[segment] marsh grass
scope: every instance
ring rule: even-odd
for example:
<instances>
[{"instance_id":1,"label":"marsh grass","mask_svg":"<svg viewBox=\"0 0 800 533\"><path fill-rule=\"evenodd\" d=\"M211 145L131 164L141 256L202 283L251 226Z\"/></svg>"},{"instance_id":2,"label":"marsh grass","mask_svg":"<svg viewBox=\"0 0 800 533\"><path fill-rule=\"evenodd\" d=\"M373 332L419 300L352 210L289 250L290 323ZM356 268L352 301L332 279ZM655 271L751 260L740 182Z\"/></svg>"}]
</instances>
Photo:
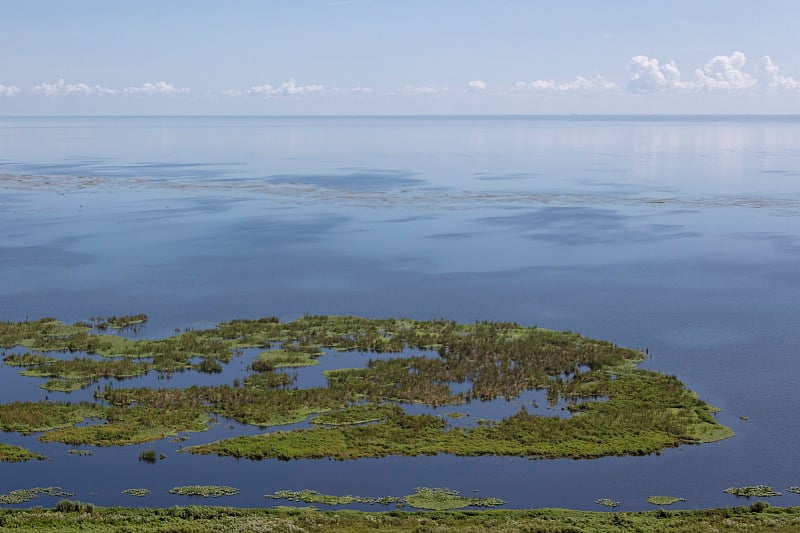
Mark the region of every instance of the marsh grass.
<instances>
[{"instance_id":1,"label":"marsh grass","mask_svg":"<svg viewBox=\"0 0 800 533\"><path fill-rule=\"evenodd\" d=\"M31 451L19 446L2 443L0 443L0 462L22 462L35 459L38 460L46 460L45 456Z\"/></svg>"},{"instance_id":2,"label":"marsh grass","mask_svg":"<svg viewBox=\"0 0 800 533\"><path fill-rule=\"evenodd\" d=\"M569 332L559 332L509 323L459 324L446 320L421 321L340 316L305 316L284 324L274 317L255 320L234 320L206 330L186 331L164 339L132 339L93 332L84 325L67 326L49 317L35 322L0 323L0 346L25 346L34 351L76 351L128 359L101 362L85 358L62 363L37 359L33 371L55 375L54 379L93 379L102 372L120 376L128 372L188 368L195 356L212 371L245 348L262 348L260 373L245 380L244 386L191 387L187 389L106 389L96 396L111 404L111 408L95 407L90 416L107 419L105 424L71 428L85 408L31 404L31 413L9 404L0 406L0 429L26 432L50 429L40 440L108 446L151 441L183 431L206 430L209 413L262 427L300 422L315 414L320 415L313 429L233 439L189 449L193 452L256 458L353 458L448 453L459 455L514 455L542 458L590 458L611 455L643 455L682 444L708 442L732 436L732 431L716 422L713 408L697 398L677 378L636 368L644 354ZM569 402L575 411L569 419L533 415L524 410L510 417L469 428L451 428L438 417L404 415L401 409L382 406L390 402L413 402L432 406L455 405L475 400L512 399L530 389L546 389L549 403ZM436 351L436 355L388 358L370 361L364 368L327 371L328 388L288 389L286 379L273 371L276 366L314 363L324 349L397 354L404 350ZM451 383L470 383L468 388L453 395ZM130 317L105 322L121 325ZM356 406L366 402L380 408Z\"/></svg>"},{"instance_id":3,"label":"marsh grass","mask_svg":"<svg viewBox=\"0 0 800 533\"><path fill-rule=\"evenodd\" d=\"M520 532L563 533L567 532L618 533L633 531L645 533L714 531L720 533L794 533L800 529L800 507L782 508L766 507L757 512L744 507L690 511L674 511L661 515L656 511L630 513L573 511L560 509L402 512L319 511L295 508L247 509L229 507L193 505L159 509L105 508L95 507L92 513L67 513L44 509L0 509L0 526L10 530L45 532L81 531L90 532L124 531L130 533L157 531L175 531L196 532L204 531L233 532L255 531L268 532L351 533L371 531L391 533L410 531L445 533L478 532Z\"/></svg>"}]
</instances>

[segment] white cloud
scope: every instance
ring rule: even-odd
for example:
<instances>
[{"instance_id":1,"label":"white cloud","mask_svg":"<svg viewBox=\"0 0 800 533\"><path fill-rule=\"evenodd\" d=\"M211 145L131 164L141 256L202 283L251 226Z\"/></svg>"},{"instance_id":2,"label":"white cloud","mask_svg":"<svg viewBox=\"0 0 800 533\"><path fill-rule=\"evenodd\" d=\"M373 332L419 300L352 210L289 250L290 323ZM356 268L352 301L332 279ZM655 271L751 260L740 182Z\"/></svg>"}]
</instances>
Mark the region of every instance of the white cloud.
<instances>
[{"instance_id":1,"label":"white cloud","mask_svg":"<svg viewBox=\"0 0 800 533\"><path fill-rule=\"evenodd\" d=\"M33 88L32 93L47 96L63 96L90 95L112 95L116 93L116 90L103 87L98 85L90 86L84 83L66 83L64 79L59 79L55 84L44 83L37 85Z\"/></svg>"},{"instance_id":2,"label":"white cloud","mask_svg":"<svg viewBox=\"0 0 800 533\"><path fill-rule=\"evenodd\" d=\"M552 80L536 80L532 82L517 82L511 87L511 91L515 92L532 91L546 91L562 93L577 93L590 94L607 92L616 90L617 86L613 83L608 81L601 75L597 75L592 78L587 78L582 76L578 76L572 81L557 84Z\"/></svg>"},{"instance_id":3,"label":"white cloud","mask_svg":"<svg viewBox=\"0 0 800 533\"><path fill-rule=\"evenodd\" d=\"M175 96L189 93L192 91L188 88L178 88L164 81L160 81L155 83L145 83L141 86L137 87L128 87L122 90L124 94L138 96L154 96L158 95L169 96Z\"/></svg>"},{"instance_id":4,"label":"white cloud","mask_svg":"<svg viewBox=\"0 0 800 533\"><path fill-rule=\"evenodd\" d=\"M746 57L742 52L736 51L729 56L719 55L713 58L700 69L696 69L697 85L699 89L711 91L740 91L749 89L758 84L758 80L742 70L746 62Z\"/></svg>"},{"instance_id":5,"label":"white cloud","mask_svg":"<svg viewBox=\"0 0 800 533\"><path fill-rule=\"evenodd\" d=\"M660 65L658 59L642 55L632 57L628 65L628 71L633 74L627 85L627 89L634 93L654 93L677 89L681 90L690 88L692 83L680 81L680 72L674 61Z\"/></svg>"},{"instance_id":6,"label":"white cloud","mask_svg":"<svg viewBox=\"0 0 800 533\"><path fill-rule=\"evenodd\" d=\"M418 86L406 85L403 90L407 93L417 95L440 95L445 94L449 91L448 87L422 86Z\"/></svg>"},{"instance_id":7,"label":"white cloud","mask_svg":"<svg viewBox=\"0 0 800 533\"><path fill-rule=\"evenodd\" d=\"M270 84L265 84L258 86L253 86L249 89L242 94L262 96L300 96L316 94L323 94L327 91L323 85L316 84L312 85L298 85L294 79L287 81L278 86L274 86Z\"/></svg>"},{"instance_id":8,"label":"white cloud","mask_svg":"<svg viewBox=\"0 0 800 533\"><path fill-rule=\"evenodd\" d=\"M467 83L466 91L472 93L481 93L486 91L487 87L486 83L481 80L472 80Z\"/></svg>"},{"instance_id":9,"label":"white cloud","mask_svg":"<svg viewBox=\"0 0 800 533\"><path fill-rule=\"evenodd\" d=\"M800 82L791 77L786 77L780 74L780 70L778 66L774 64L769 56L763 56L755 66L755 76L763 87L772 89L795 90L800 90Z\"/></svg>"},{"instance_id":10,"label":"white cloud","mask_svg":"<svg viewBox=\"0 0 800 533\"><path fill-rule=\"evenodd\" d=\"M15 96L22 91L17 87L12 85L8 86L0 84L0 96L4 96L11 97Z\"/></svg>"}]
</instances>

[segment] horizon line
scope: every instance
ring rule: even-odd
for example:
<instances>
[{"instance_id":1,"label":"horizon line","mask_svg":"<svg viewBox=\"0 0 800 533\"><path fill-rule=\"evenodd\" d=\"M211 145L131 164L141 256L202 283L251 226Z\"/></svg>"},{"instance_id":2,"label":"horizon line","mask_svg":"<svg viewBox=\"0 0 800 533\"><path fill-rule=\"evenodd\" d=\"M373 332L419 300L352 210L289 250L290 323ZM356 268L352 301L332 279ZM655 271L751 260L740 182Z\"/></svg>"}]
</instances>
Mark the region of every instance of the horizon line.
<instances>
[{"instance_id":1,"label":"horizon line","mask_svg":"<svg viewBox=\"0 0 800 533\"><path fill-rule=\"evenodd\" d=\"M0 119L41 118L277 118L281 119L292 118L312 119L317 118L381 118L390 119L413 118L521 118L544 119L632 119L663 118L731 119L772 119L789 118L800 119L800 113L515 113L433 114L278 114L230 114L226 113L214 114L190 114L51 114L33 115L29 114L11 115L0 115Z\"/></svg>"}]
</instances>

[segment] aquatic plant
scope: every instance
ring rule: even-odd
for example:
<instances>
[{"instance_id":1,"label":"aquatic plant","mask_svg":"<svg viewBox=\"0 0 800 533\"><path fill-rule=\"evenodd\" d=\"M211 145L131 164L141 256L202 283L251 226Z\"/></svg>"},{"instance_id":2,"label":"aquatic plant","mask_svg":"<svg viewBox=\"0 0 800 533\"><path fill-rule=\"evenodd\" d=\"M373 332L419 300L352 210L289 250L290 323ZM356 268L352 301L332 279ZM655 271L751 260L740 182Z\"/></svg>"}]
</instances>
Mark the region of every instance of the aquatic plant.
<instances>
[{"instance_id":1,"label":"aquatic plant","mask_svg":"<svg viewBox=\"0 0 800 533\"><path fill-rule=\"evenodd\" d=\"M152 464L156 463L157 459L157 454L155 450L151 449L148 449L141 452L138 457L139 461Z\"/></svg>"},{"instance_id":2,"label":"aquatic plant","mask_svg":"<svg viewBox=\"0 0 800 533\"><path fill-rule=\"evenodd\" d=\"M788 488L787 491L788 492L796 494L800 494L800 486L792 486Z\"/></svg>"},{"instance_id":3,"label":"aquatic plant","mask_svg":"<svg viewBox=\"0 0 800 533\"><path fill-rule=\"evenodd\" d=\"M614 508L620 506L621 502L606 498L600 498L594 501L596 502L594 503L608 507Z\"/></svg>"},{"instance_id":4,"label":"aquatic plant","mask_svg":"<svg viewBox=\"0 0 800 533\"><path fill-rule=\"evenodd\" d=\"M267 494L263 497L270 499L280 499L306 503L332 505L344 505L352 503L373 504L387 505L403 501L403 498L393 497L366 497L346 495L347 496L337 496L322 494L313 490L292 491L284 490L271 494Z\"/></svg>"},{"instance_id":5,"label":"aquatic plant","mask_svg":"<svg viewBox=\"0 0 800 533\"><path fill-rule=\"evenodd\" d=\"M131 488L120 491L121 493L137 497L143 497L147 496L150 492L150 490L146 488Z\"/></svg>"},{"instance_id":6,"label":"aquatic plant","mask_svg":"<svg viewBox=\"0 0 800 533\"><path fill-rule=\"evenodd\" d=\"M67 452L73 455L84 456L91 456L95 454L90 450L76 449L75 449L71 449Z\"/></svg>"},{"instance_id":7,"label":"aquatic plant","mask_svg":"<svg viewBox=\"0 0 800 533\"><path fill-rule=\"evenodd\" d=\"M683 498L669 496L649 496L646 498L646 502L655 505L664 506L671 505L678 502L683 502L687 501Z\"/></svg>"},{"instance_id":8,"label":"aquatic plant","mask_svg":"<svg viewBox=\"0 0 800 533\"><path fill-rule=\"evenodd\" d=\"M60 497L67 497L72 496L75 494L64 491L61 487L53 486L49 487L35 487L28 489L20 489L14 490L7 494L0 494L0 504L15 504L24 503L32 500L41 495Z\"/></svg>"},{"instance_id":9,"label":"aquatic plant","mask_svg":"<svg viewBox=\"0 0 800 533\"><path fill-rule=\"evenodd\" d=\"M781 496L781 493L774 491L772 487L764 485L757 485L753 486L735 487L730 487L724 490L725 493L732 494L738 497L744 497L748 498L753 497L766 497Z\"/></svg>"},{"instance_id":10,"label":"aquatic plant","mask_svg":"<svg viewBox=\"0 0 800 533\"><path fill-rule=\"evenodd\" d=\"M414 493L403 498L403 499L409 506L420 509L441 510L445 510L458 509L471 506L486 507L492 507L504 505L506 502L496 498L470 498L462 496L458 491L445 488L428 488L422 487L416 489Z\"/></svg>"},{"instance_id":11,"label":"aquatic plant","mask_svg":"<svg viewBox=\"0 0 800 533\"><path fill-rule=\"evenodd\" d=\"M239 490L236 488L228 486L204 485L192 485L188 486L177 486L170 489L169 493L190 496L201 496L205 498L212 497L216 498L224 496L232 496L238 494Z\"/></svg>"}]
</instances>

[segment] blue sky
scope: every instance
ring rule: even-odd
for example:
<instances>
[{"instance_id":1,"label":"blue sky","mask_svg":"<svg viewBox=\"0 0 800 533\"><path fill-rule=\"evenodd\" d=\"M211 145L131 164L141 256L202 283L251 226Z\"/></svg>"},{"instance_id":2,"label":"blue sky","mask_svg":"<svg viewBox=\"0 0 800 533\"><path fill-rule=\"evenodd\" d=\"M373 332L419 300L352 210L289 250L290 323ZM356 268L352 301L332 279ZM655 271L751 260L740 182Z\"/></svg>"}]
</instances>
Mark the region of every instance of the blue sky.
<instances>
[{"instance_id":1,"label":"blue sky","mask_svg":"<svg viewBox=\"0 0 800 533\"><path fill-rule=\"evenodd\" d=\"M795 24L800 18L800 1L541 1L390 1L376 0L212 1L1 0L0 13L0 114L351 114L498 113L800 113L800 42Z\"/></svg>"}]
</instances>

